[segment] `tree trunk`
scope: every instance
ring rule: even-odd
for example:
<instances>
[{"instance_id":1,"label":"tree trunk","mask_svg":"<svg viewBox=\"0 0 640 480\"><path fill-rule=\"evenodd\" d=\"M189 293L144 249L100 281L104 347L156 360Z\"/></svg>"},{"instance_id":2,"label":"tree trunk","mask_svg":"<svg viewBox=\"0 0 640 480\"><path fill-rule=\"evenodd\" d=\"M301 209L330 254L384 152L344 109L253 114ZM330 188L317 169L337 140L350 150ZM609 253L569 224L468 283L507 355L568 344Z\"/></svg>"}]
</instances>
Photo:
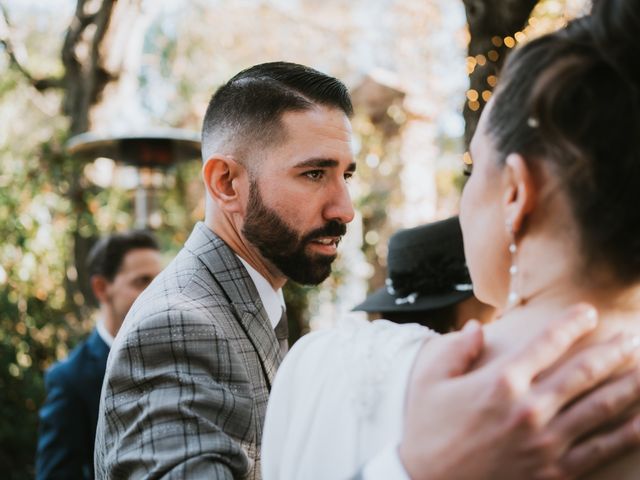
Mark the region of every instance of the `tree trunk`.
<instances>
[{"instance_id":1,"label":"tree trunk","mask_svg":"<svg viewBox=\"0 0 640 480\"><path fill-rule=\"evenodd\" d=\"M103 0L95 11L89 11L89 6L94 4L87 0L77 0L75 15L67 31L61 54L63 64L65 69L63 85L64 90L63 113L70 118L70 136L89 130L89 116L92 106L96 104L107 83L116 77L104 68L100 48L110 24L110 20L115 4L115 0Z\"/></svg>"},{"instance_id":2,"label":"tree trunk","mask_svg":"<svg viewBox=\"0 0 640 480\"><path fill-rule=\"evenodd\" d=\"M120 78L123 53L111 47L114 43L121 47L128 44L125 37L142 33L128 28L131 23L111 20L125 18L132 19L141 14L141 0L102 0L97 6L90 0L77 0L75 15L67 31L61 54L63 64L65 68L62 85L64 90L63 113L70 119L69 137L91 130L92 111L99 105L106 87ZM92 298L89 279L86 270L86 257L96 237L86 237L80 233L82 225L92 221L86 215L88 210L85 198L86 181L83 174L84 162L79 159L71 159L72 171L71 187L69 192L76 218L76 227L73 233L73 258L77 274L76 280L68 280L68 296L74 300L77 315L83 316L85 301ZM81 293L84 298L78 298L77 292Z\"/></svg>"},{"instance_id":3,"label":"tree trunk","mask_svg":"<svg viewBox=\"0 0 640 480\"><path fill-rule=\"evenodd\" d=\"M469 59L468 61L470 84L463 112L465 123L465 143L467 148L476 129L480 114L490 95L500 70L509 51L515 44L515 35L524 28L538 0L463 0L470 33L470 40L468 50Z\"/></svg>"}]
</instances>

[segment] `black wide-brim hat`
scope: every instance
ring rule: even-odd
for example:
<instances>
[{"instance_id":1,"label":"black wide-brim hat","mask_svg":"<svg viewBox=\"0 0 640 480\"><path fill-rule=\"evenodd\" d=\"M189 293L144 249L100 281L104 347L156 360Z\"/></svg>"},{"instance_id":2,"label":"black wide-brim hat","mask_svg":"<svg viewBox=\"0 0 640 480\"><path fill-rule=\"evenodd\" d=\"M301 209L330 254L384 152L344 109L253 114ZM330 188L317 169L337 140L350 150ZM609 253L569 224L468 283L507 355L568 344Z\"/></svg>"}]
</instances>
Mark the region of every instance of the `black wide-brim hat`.
<instances>
[{"instance_id":1,"label":"black wide-brim hat","mask_svg":"<svg viewBox=\"0 0 640 480\"><path fill-rule=\"evenodd\" d=\"M461 229L458 217L453 217L445 220L414 228L402 230L393 235L389 241L388 264L388 276L385 286L372 293L360 304L354 307L353 311L378 312L382 313L397 312L420 312L438 309L453 305L473 296L471 281L465 260Z\"/></svg>"},{"instance_id":2,"label":"black wide-brim hat","mask_svg":"<svg viewBox=\"0 0 640 480\"><path fill-rule=\"evenodd\" d=\"M395 302L400 298L388 292L385 286L368 295L365 301L353 308L354 311L375 312L385 313L394 312L415 312L435 310L456 304L472 296L473 291L453 291L440 294L422 295L418 294L412 303L408 301L400 303Z\"/></svg>"}]
</instances>

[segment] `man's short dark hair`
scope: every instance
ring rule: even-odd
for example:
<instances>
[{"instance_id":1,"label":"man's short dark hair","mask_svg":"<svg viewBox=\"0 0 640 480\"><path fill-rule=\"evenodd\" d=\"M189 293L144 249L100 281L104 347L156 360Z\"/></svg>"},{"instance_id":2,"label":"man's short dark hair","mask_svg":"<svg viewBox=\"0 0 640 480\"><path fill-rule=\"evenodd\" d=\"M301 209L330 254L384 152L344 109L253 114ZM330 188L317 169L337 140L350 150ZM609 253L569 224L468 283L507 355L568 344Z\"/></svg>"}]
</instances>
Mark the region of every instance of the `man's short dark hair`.
<instances>
[{"instance_id":1,"label":"man's short dark hair","mask_svg":"<svg viewBox=\"0 0 640 480\"><path fill-rule=\"evenodd\" d=\"M215 92L207 108L202 129L202 154L205 161L220 147L228 149L226 153L233 153L241 158L248 149L257 146L262 148L282 142L286 137L286 133L282 127L281 118L284 113L290 111L304 111L320 105L341 110L348 118L352 115L353 109L349 93L345 85L335 78L303 65L285 62L272 62L253 66L240 72Z\"/></svg>"},{"instance_id":2,"label":"man's short dark hair","mask_svg":"<svg viewBox=\"0 0 640 480\"><path fill-rule=\"evenodd\" d=\"M112 282L121 267L126 254L131 251L137 249L148 249L159 250L159 246L155 238L150 232L141 230L132 231L112 234L100 239L92 248L89 253L87 260L87 267L90 278L97 274Z\"/></svg>"}]
</instances>

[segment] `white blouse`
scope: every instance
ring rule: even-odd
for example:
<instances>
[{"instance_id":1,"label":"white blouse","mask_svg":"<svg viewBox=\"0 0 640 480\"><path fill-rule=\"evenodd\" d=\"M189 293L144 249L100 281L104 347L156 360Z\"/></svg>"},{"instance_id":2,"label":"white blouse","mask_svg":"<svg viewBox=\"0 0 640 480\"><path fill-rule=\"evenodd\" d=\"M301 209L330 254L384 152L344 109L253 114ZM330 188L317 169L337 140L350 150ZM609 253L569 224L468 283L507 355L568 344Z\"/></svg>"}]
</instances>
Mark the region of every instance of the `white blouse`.
<instances>
[{"instance_id":1,"label":"white blouse","mask_svg":"<svg viewBox=\"0 0 640 480\"><path fill-rule=\"evenodd\" d=\"M261 457L264 480L319 480L348 478L358 472L368 462L386 450L397 445L401 439L406 386L415 357L424 339L438 334L417 324L400 325L384 320L371 321L350 319L342 322L333 329L311 333L296 343L285 358L277 373L271 392L266 416Z\"/></svg>"}]
</instances>

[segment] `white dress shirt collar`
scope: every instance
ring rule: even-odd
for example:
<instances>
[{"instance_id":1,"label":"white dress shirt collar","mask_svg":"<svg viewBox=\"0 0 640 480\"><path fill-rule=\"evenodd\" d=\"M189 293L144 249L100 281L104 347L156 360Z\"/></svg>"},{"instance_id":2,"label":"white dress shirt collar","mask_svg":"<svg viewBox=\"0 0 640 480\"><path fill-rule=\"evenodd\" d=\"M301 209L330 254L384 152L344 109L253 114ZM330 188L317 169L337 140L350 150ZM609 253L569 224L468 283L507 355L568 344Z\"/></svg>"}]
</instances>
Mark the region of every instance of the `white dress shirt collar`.
<instances>
[{"instance_id":1,"label":"white dress shirt collar","mask_svg":"<svg viewBox=\"0 0 640 480\"><path fill-rule=\"evenodd\" d=\"M256 270L242 258L236 255L245 267L257 290L273 329L277 325L282 315L282 311L286 309L282 289L274 290L268 281Z\"/></svg>"},{"instance_id":2,"label":"white dress shirt collar","mask_svg":"<svg viewBox=\"0 0 640 480\"><path fill-rule=\"evenodd\" d=\"M107 330L104 324L104 321L102 317L99 317L96 323L96 328L98 333L102 340L106 343L109 348L111 348L114 340L114 338Z\"/></svg>"}]
</instances>

